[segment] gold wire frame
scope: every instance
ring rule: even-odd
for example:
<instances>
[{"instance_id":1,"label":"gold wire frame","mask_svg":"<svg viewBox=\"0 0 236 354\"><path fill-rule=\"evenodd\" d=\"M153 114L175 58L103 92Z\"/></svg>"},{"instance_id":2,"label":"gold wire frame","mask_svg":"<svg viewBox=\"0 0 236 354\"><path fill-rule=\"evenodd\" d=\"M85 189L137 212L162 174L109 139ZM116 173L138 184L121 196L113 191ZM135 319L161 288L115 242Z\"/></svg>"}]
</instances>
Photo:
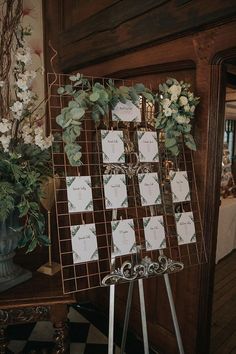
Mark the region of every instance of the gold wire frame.
<instances>
[{"instance_id":1,"label":"gold wire frame","mask_svg":"<svg viewBox=\"0 0 236 354\"><path fill-rule=\"evenodd\" d=\"M106 167L103 162L102 155L100 129L114 129L123 130L125 135L134 145L137 150L136 134L137 130L145 130L155 131L154 122L154 114L156 107L140 99L142 118L142 123L112 122L111 115L103 119L96 125L92 119L90 112L87 112L82 125L82 132L79 138L79 142L82 148L82 165L78 167L71 167L64 151L64 144L62 140L55 138L52 150L53 174L59 175L60 181L60 187L55 186L55 198L57 225L63 289L64 293L71 293L102 286L102 279L111 273L111 259L112 237L111 233L112 210L105 209L105 202L102 178ZM152 209L148 206L142 206L138 194L138 181L136 177L126 179L128 196L128 208L117 208L118 219L134 219L136 244L141 246L139 257L143 258L147 256L156 262L160 254L158 250L147 251L143 246L145 242L143 225L142 221L143 217L163 215L166 238L166 248L162 250L165 256L179 262L183 262L184 268L205 263L207 259L203 236L192 154L190 150L184 147L183 142L179 142L180 154L176 157L171 156L165 147L164 142L165 137L163 133L158 131L159 163L151 163L152 171L158 173L162 204L155 205ZM99 260L75 264L73 258L70 226L83 223L95 223L99 256ZM66 176L91 176L94 210L81 213L69 213L68 208L66 181ZM50 130L54 136L60 135L62 131L60 126L56 122L56 117L67 104L71 97L62 96L57 93L58 88L70 83L69 75L48 73L48 83ZM169 169L187 171L191 197L190 201L173 204L169 176ZM177 239L175 212L193 212L196 235L196 242L187 244L179 245ZM125 260L130 260L130 255L115 257L115 269L119 268ZM92 84L97 81L105 85L108 79L104 78L86 77ZM133 81L114 79L115 84L129 86L134 85ZM127 155L127 161L132 161L132 156Z\"/></svg>"}]
</instances>

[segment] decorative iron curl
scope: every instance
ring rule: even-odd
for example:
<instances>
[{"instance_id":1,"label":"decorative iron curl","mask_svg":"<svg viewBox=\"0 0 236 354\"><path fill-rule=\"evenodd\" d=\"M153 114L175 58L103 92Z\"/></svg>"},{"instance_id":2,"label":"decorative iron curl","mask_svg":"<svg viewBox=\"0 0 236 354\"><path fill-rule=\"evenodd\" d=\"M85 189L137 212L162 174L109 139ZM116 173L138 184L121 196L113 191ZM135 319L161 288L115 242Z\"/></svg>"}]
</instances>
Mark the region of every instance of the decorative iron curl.
<instances>
[{"instance_id":1,"label":"decorative iron curl","mask_svg":"<svg viewBox=\"0 0 236 354\"><path fill-rule=\"evenodd\" d=\"M181 271L184 267L183 263L170 259L163 255L160 255L157 262L153 262L150 257L145 257L140 264L133 265L130 261L126 261L122 264L120 268L114 270L108 275L104 277L102 281L102 285L105 286L114 285L123 282L129 281L133 281L138 279L152 277L150 276L162 275L166 273L172 273L176 272Z\"/></svg>"}]
</instances>

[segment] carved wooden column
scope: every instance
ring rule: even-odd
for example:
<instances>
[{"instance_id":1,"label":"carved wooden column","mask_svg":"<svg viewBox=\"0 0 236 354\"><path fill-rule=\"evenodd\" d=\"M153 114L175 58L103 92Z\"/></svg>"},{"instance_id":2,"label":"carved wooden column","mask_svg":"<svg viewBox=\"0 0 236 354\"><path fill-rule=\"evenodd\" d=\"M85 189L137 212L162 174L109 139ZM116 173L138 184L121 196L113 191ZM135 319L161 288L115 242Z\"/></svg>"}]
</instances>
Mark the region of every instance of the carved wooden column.
<instances>
[{"instance_id":1,"label":"carved wooden column","mask_svg":"<svg viewBox=\"0 0 236 354\"><path fill-rule=\"evenodd\" d=\"M0 329L0 354L5 354L6 352L7 347L8 343L6 335L6 326L1 326Z\"/></svg>"},{"instance_id":2,"label":"carved wooden column","mask_svg":"<svg viewBox=\"0 0 236 354\"><path fill-rule=\"evenodd\" d=\"M54 353L57 354L68 354L70 353L69 344L68 325L67 318L68 311L68 307L66 304L62 305L56 305L52 306L50 314L50 318L52 323L55 330L54 337L55 344Z\"/></svg>"}]
</instances>

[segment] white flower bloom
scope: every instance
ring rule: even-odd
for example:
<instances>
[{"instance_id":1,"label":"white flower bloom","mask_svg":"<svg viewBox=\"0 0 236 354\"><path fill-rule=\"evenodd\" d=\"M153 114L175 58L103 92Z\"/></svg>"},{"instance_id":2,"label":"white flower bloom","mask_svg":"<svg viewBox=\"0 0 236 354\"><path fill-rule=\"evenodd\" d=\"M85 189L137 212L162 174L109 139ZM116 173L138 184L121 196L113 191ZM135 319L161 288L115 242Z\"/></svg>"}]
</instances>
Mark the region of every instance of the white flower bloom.
<instances>
[{"instance_id":1,"label":"white flower bloom","mask_svg":"<svg viewBox=\"0 0 236 354\"><path fill-rule=\"evenodd\" d=\"M195 106L193 106L195 105L191 106L190 111L191 112L193 113L195 110Z\"/></svg>"},{"instance_id":2,"label":"white flower bloom","mask_svg":"<svg viewBox=\"0 0 236 354\"><path fill-rule=\"evenodd\" d=\"M179 101L180 106L184 106L188 104L188 99L184 96L180 96Z\"/></svg>"},{"instance_id":3,"label":"white flower bloom","mask_svg":"<svg viewBox=\"0 0 236 354\"><path fill-rule=\"evenodd\" d=\"M179 115L174 119L176 120L178 124L182 124L187 123L189 122L189 118L187 118L183 115Z\"/></svg>"},{"instance_id":4,"label":"white flower bloom","mask_svg":"<svg viewBox=\"0 0 236 354\"><path fill-rule=\"evenodd\" d=\"M10 122L6 119L2 119L2 122L0 122L0 131L1 133L5 133L9 131L11 128L11 122Z\"/></svg>"},{"instance_id":5,"label":"white flower bloom","mask_svg":"<svg viewBox=\"0 0 236 354\"><path fill-rule=\"evenodd\" d=\"M25 63L23 64L27 64L31 62L31 59L30 48L28 47L24 48L19 48L16 53L16 60Z\"/></svg>"},{"instance_id":6,"label":"white flower bloom","mask_svg":"<svg viewBox=\"0 0 236 354\"><path fill-rule=\"evenodd\" d=\"M0 88L2 88L4 86L5 82L4 81L0 81Z\"/></svg>"},{"instance_id":7,"label":"white flower bloom","mask_svg":"<svg viewBox=\"0 0 236 354\"><path fill-rule=\"evenodd\" d=\"M5 136L7 135L3 135L1 136L0 137L0 141L4 150L4 152L8 152L9 151L9 147L11 139L11 136L9 135Z\"/></svg>"},{"instance_id":8,"label":"white flower bloom","mask_svg":"<svg viewBox=\"0 0 236 354\"><path fill-rule=\"evenodd\" d=\"M18 114L20 112L21 115L23 108L23 103L19 101L15 101L13 105L10 107L11 111Z\"/></svg>"},{"instance_id":9,"label":"white flower bloom","mask_svg":"<svg viewBox=\"0 0 236 354\"><path fill-rule=\"evenodd\" d=\"M181 92L181 86L179 85L173 84L168 90L169 93L172 94L179 96Z\"/></svg>"},{"instance_id":10,"label":"white flower bloom","mask_svg":"<svg viewBox=\"0 0 236 354\"><path fill-rule=\"evenodd\" d=\"M19 78L16 82L17 87L21 89L22 91L26 91L28 89L27 80L20 79Z\"/></svg>"},{"instance_id":11,"label":"white flower bloom","mask_svg":"<svg viewBox=\"0 0 236 354\"><path fill-rule=\"evenodd\" d=\"M32 144L33 143L33 139L32 135L28 134L26 134L22 133L22 138L25 144Z\"/></svg>"},{"instance_id":12,"label":"white flower bloom","mask_svg":"<svg viewBox=\"0 0 236 354\"><path fill-rule=\"evenodd\" d=\"M27 90L22 92L18 91L17 94L17 96L21 101L22 99L23 103L27 105L28 104L29 104L32 98L32 92L29 90Z\"/></svg>"},{"instance_id":13,"label":"white flower bloom","mask_svg":"<svg viewBox=\"0 0 236 354\"><path fill-rule=\"evenodd\" d=\"M165 116L167 117L172 115L172 109L168 107L169 108L167 108L163 110Z\"/></svg>"},{"instance_id":14,"label":"white flower bloom","mask_svg":"<svg viewBox=\"0 0 236 354\"><path fill-rule=\"evenodd\" d=\"M193 94L194 93L190 92L189 91L188 96L189 101L192 101L193 99Z\"/></svg>"},{"instance_id":15,"label":"white flower bloom","mask_svg":"<svg viewBox=\"0 0 236 354\"><path fill-rule=\"evenodd\" d=\"M184 108L185 112L189 112L190 111L190 107L189 104L185 105Z\"/></svg>"},{"instance_id":16,"label":"white flower bloom","mask_svg":"<svg viewBox=\"0 0 236 354\"><path fill-rule=\"evenodd\" d=\"M36 72L32 70L31 71L27 71L27 70L23 73L19 74L19 76L21 79L26 81L30 79L31 80L33 80L36 76Z\"/></svg>"},{"instance_id":17,"label":"white flower bloom","mask_svg":"<svg viewBox=\"0 0 236 354\"><path fill-rule=\"evenodd\" d=\"M171 102L169 99L165 98L164 100L163 98L162 104L164 109L168 108L170 106Z\"/></svg>"},{"instance_id":18,"label":"white flower bloom","mask_svg":"<svg viewBox=\"0 0 236 354\"><path fill-rule=\"evenodd\" d=\"M41 151L42 150L48 149L52 144L53 138L51 135L47 137L45 137L44 132L44 128L42 127L37 127L35 130L35 144L40 147Z\"/></svg>"},{"instance_id":19,"label":"white flower bloom","mask_svg":"<svg viewBox=\"0 0 236 354\"><path fill-rule=\"evenodd\" d=\"M171 94L171 101L173 102L177 101L178 97L178 95L176 94Z\"/></svg>"}]
</instances>

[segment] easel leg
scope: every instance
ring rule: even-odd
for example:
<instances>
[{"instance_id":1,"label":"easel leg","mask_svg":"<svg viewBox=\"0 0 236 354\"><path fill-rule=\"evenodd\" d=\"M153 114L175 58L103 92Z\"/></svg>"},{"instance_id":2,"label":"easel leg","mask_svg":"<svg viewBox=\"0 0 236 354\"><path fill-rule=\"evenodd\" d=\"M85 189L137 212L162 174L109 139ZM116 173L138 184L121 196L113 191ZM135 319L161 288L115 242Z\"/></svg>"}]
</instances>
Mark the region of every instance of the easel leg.
<instances>
[{"instance_id":1,"label":"easel leg","mask_svg":"<svg viewBox=\"0 0 236 354\"><path fill-rule=\"evenodd\" d=\"M121 348L121 354L124 354L126 341L127 337L127 333L128 327L129 318L131 306L133 292L134 282L130 282L129 286L128 295L126 306L126 308L124 324L122 337Z\"/></svg>"},{"instance_id":2,"label":"easel leg","mask_svg":"<svg viewBox=\"0 0 236 354\"><path fill-rule=\"evenodd\" d=\"M164 278L167 292L170 305L173 322L176 336L178 345L179 351L180 354L184 354L184 350L179 326L175 308L173 298L172 292L171 288L168 274L164 274Z\"/></svg>"},{"instance_id":3,"label":"easel leg","mask_svg":"<svg viewBox=\"0 0 236 354\"><path fill-rule=\"evenodd\" d=\"M141 314L142 326L143 337L144 347L144 352L145 354L149 354L148 338L147 331L146 312L145 307L144 292L143 283L143 279L139 279L138 282L139 289L140 305Z\"/></svg>"},{"instance_id":4,"label":"easel leg","mask_svg":"<svg viewBox=\"0 0 236 354\"><path fill-rule=\"evenodd\" d=\"M111 285L110 288L110 293L109 312L109 325L108 344L108 354L113 354L114 340L114 319L115 301L115 285Z\"/></svg>"}]
</instances>

